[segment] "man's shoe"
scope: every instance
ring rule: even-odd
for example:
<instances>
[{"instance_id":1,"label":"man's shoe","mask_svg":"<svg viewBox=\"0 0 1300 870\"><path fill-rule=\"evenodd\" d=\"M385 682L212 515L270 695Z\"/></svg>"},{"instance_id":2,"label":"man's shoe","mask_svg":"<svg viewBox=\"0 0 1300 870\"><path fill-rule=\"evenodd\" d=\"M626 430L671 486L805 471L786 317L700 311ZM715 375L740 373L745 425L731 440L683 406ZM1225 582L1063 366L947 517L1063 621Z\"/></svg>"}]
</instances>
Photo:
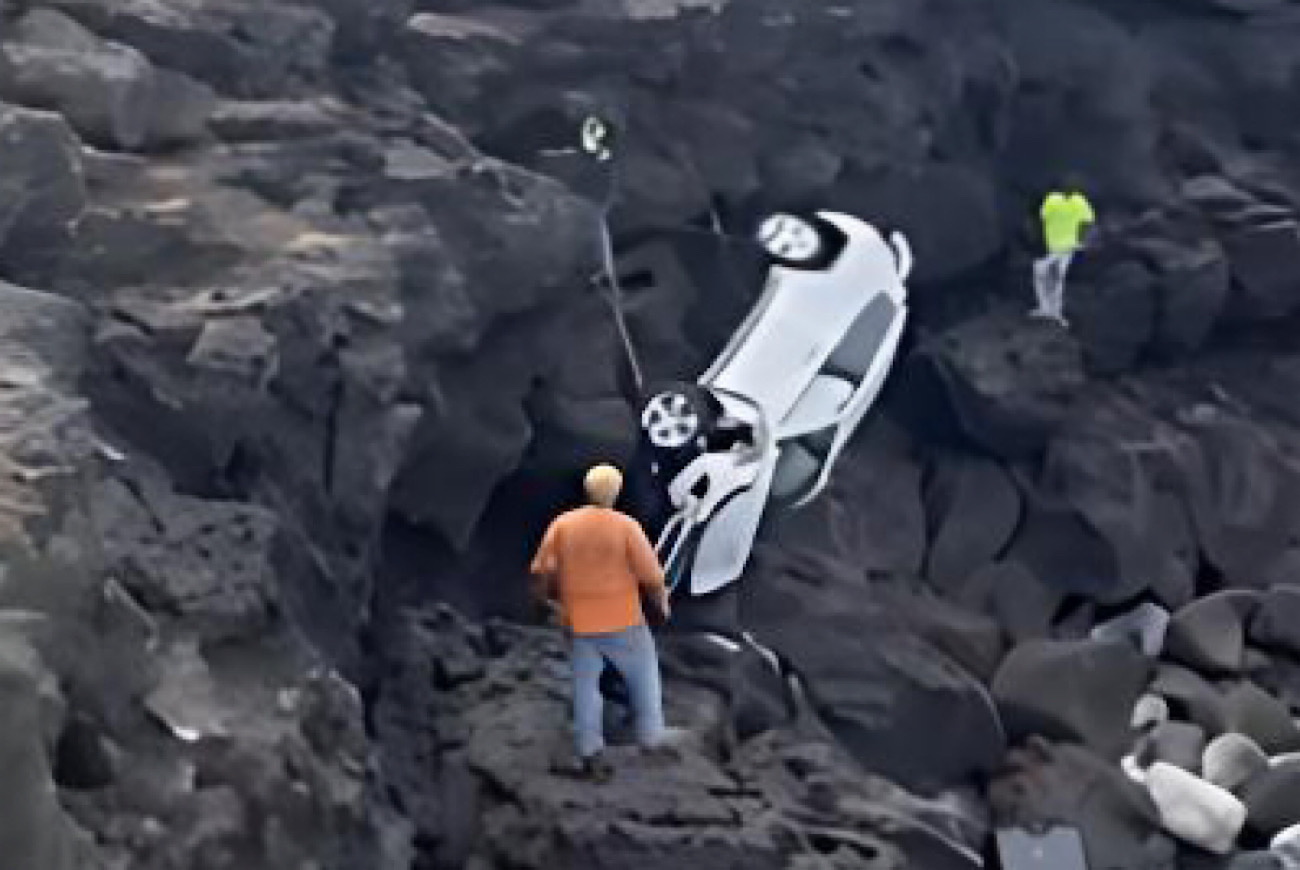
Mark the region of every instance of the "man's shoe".
<instances>
[{"instance_id":1,"label":"man's shoe","mask_svg":"<svg viewBox=\"0 0 1300 870\"><path fill-rule=\"evenodd\" d=\"M690 739L690 732L685 728L666 726L653 743L648 744L644 748L654 753L674 754Z\"/></svg>"},{"instance_id":2,"label":"man's shoe","mask_svg":"<svg viewBox=\"0 0 1300 870\"><path fill-rule=\"evenodd\" d=\"M581 772L583 776L599 784L607 783L612 777L614 772L612 766L601 752L581 759Z\"/></svg>"}]
</instances>

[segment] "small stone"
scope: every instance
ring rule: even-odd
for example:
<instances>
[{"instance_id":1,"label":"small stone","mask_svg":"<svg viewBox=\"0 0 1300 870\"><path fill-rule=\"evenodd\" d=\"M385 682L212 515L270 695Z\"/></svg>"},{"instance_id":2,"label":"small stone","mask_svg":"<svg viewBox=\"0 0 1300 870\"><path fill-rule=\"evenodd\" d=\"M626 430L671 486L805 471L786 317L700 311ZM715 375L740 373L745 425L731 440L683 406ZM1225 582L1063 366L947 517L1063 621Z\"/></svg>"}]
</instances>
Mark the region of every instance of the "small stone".
<instances>
[{"instance_id":1,"label":"small stone","mask_svg":"<svg viewBox=\"0 0 1300 870\"><path fill-rule=\"evenodd\" d=\"M1165 699L1158 695L1147 694L1141 697L1135 706L1131 722L1133 729L1144 730L1157 726L1169 720L1170 716L1169 706Z\"/></svg>"},{"instance_id":2,"label":"small stone","mask_svg":"<svg viewBox=\"0 0 1300 870\"><path fill-rule=\"evenodd\" d=\"M1147 787L1157 807L1163 827L1175 837L1216 854L1225 855L1231 851L1246 821L1247 811L1245 805L1229 792L1173 765L1158 761L1147 773Z\"/></svg>"},{"instance_id":3,"label":"small stone","mask_svg":"<svg viewBox=\"0 0 1300 870\"><path fill-rule=\"evenodd\" d=\"M1254 741L1242 734L1235 732L1228 732L1212 740L1205 748L1202 759L1202 771L1206 780L1228 791L1235 791L1250 779L1268 767L1269 759Z\"/></svg>"}]
</instances>

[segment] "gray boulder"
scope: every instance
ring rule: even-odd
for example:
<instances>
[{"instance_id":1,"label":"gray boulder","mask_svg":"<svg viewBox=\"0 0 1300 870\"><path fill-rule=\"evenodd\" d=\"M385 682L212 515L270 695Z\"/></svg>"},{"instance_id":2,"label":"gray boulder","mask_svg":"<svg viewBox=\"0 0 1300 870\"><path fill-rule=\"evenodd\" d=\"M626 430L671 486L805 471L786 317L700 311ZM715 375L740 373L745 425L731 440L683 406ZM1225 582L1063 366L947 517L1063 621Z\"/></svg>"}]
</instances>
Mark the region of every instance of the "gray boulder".
<instances>
[{"instance_id":1,"label":"gray boulder","mask_svg":"<svg viewBox=\"0 0 1300 870\"><path fill-rule=\"evenodd\" d=\"M1202 771L1206 780L1226 790L1234 792L1269 766L1269 758L1258 745L1247 736L1232 731L1217 737L1206 746L1202 760Z\"/></svg>"},{"instance_id":2,"label":"gray boulder","mask_svg":"<svg viewBox=\"0 0 1300 870\"><path fill-rule=\"evenodd\" d=\"M932 425L952 419L966 438L997 456L1015 458L1040 450L1065 419L1070 405L1084 384L1081 356L1073 340L1059 330L1037 321L1023 321L1011 314L996 314L977 318L927 340L902 373L909 383L909 401L925 407L916 409L916 418L928 418Z\"/></svg>"},{"instance_id":3,"label":"gray boulder","mask_svg":"<svg viewBox=\"0 0 1300 870\"><path fill-rule=\"evenodd\" d=\"M1206 670L1212 673L1239 673L1245 663L1245 625L1255 611L1259 598L1250 592L1232 591L1212 595L1199 599L1176 612L1169 626L1167 640L1167 653L1170 658L1193 668Z\"/></svg>"},{"instance_id":4,"label":"gray boulder","mask_svg":"<svg viewBox=\"0 0 1300 870\"><path fill-rule=\"evenodd\" d=\"M14 870L74 870L81 866L73 829L60 806L52 773L53 736L61 731L62 703L52 674L48 672L36 652L11 626L0 624L0 761L5 771L6 786L0 799L0 841L5 844L5 866Z\"/></svg>"},{"instance_id":5,"label":"gray boulder","mask_svg":"<svg viewBox=\"0 0 1300 870\"><path fill-rule=\"evenodd\" d=\"M1270 755L1300 750L1300 730L1285 704L1252 682L1241 682L1229 688L1223 695L1223 700L1228 729L1248 736Z\"/></svg>"},{"instance_id":6,"label":"gray boulder","mask_svg":"<svg viewBox=\"0 0 1300 870\"><path fill-rule=\"evenodd\" d=\"M1228 716L1222 695L1214 686L1194 672L1176 665L1161 664L1156 671L1155 677L1149 687L1149 691L1166 699L1174 718L1192 722L1202 727L1210 738L1217 737L1227 729Z\"/></svg>"},{"instance_id":7,"label":"gray boulder","mask_svg":"<svg viewBox=\"0 0 1300 870\"><path fill-rule=\"evenodd\" d=\"M1131 780L1114 764L1098 757L1081 746L1033 740L1025 747L1011 750L1006 765L989 784L989 799L998 826L1023 826L1034 830L1063 822L1078 828L1083 838L1089 862L1104 867L1174 867L1174 846L1160 828L1158 811L1146 789Z\"/></svg>"},{"instance_id":8,"label":"gray boulder","mask_svg":"<svg viewBox=\"0 0 1300 870\"><path fill-rule=\"evenodd\" d=\"M1033 735L1078 740L1102 756L1117 762L1131 744L1130 721L1133 707L1147 685L1151 666L1136 650L1124 645L1092 641L1066 642L1045 640L1024 642L1010 652L993 680L992 690L1010 737L1015 741Z\"/></svg>"},{"instance_id":9,"label":"gray boulder","mask_svg":"<svg viewBox=\"0 0 1300 870\"><path fill-rule=\"evenodd\" d=\"M12 262L19 253L26 259L31 258L33 246L45 253L68 240L72 224L86 206L86 189L81 164L78 140L61 117L52 113L18 108L0 103L0 215L0 262Z\"/></svg>"},{"instance_id":10,"label":"gray boulder","mask_svg":"<svg viewBox=\"0 0 1300 870\"><path fill-rule=\"evenodd\" d=\"M1198 726L1187 723L1170 721L1157 726L1140 741L1135 751L1138 759L1147 768L1158 762L1169 764L1197 775L1201 774L1202 756L1206 743L1205 731Z\"/></svg>"},{"instance_id":11,"label":"gray boulder","mask_svg":"<svg viewBox=\"0 0 1300 870\"><path fill-rule=\"evenodd\" d=\"M930 531L925 569L927 578L939 589L958 591L971 575L992 562L1010 540L1020 519L1021 496L1013 481L1003 468L993 461L950 454L942 457L935 463L924 490L927 524Z\"/></svg>"},{"instance_id":12,"label":"gray boulder","mask_svg":"<svg viewBox=\"0 0 1300 870\"><path fill-rule=\"evenodd\" d=\"M1259 607L1249 627L1249 638L1264 647L1280 650L1300 657L1300 587L1276 586L1264 594Z\"/></svg>"},{"instance_id":13,"label":"gray boulder","mask_svg":"<svg viewBox=\"0 0 1300 870\"><path fill-rule=\"evenodd\" d=\"M1275 836L1284 830L1300 823L1300 762L1291 762L1269 768L1259 773L1245 785L1242 793L1244 802L1249 812L1248 824L1254 831L1269 837Z\"/></svg>"},{"instance_id":14,"label":"gray boulder","mask_svg":"<svg viewBox=\"0 0 1300 870\"><path fill-rule=\"evenodd\" d=\"M20 20L6 42L0 44L0 98L59 111L86 140L98 145L129 150L148 149L194 141L204 133L207 120L216 104L211 89L179 73L157 69L135 48L101 39L57 10L37 9Z\"/></svg>"}]
</instances>

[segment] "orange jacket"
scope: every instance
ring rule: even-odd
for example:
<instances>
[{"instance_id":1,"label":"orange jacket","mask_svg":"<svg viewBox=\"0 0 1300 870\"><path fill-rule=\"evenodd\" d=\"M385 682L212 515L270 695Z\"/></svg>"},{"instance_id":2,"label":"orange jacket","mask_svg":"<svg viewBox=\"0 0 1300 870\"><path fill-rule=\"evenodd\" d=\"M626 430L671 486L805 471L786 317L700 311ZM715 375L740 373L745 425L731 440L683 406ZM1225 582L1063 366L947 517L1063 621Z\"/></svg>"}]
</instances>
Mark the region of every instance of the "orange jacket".
<instances>
[{"instance_id":1,"label":"orange jacket","mask_svg":"<svg viewBox=\"0 0 1300 870\"><path fill-rule=\"evenodd\" d=\"M628 516L612 509L589 506L567 511L551 523L531 564L531 572L542 580L543 588L538 591L550 598L558 597L566 625L576 634L594 634L616 632L645 622L639 590L660 594L664 588L664 576L655 551L639 525Z\"/></svg>"}]
</instances>

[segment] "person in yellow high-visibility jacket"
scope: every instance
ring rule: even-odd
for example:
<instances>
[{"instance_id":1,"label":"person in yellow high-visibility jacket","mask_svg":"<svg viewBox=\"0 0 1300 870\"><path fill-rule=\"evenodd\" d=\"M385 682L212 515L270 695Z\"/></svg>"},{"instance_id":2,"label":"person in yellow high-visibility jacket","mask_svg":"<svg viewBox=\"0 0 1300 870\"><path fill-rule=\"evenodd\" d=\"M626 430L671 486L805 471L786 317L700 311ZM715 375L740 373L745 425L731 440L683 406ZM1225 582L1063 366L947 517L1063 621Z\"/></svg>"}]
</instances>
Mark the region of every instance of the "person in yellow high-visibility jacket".
<instances>
[{"instance_id":1,"label":"person in yellow high-visibility jacket","mask_svg":"<svg viewBox=\"0 0 1300 870\"><path fill-rule=\"evenodd\" d=\"M1034 263L1034 282L1038 305L1030 315L1050 318L1063 325L1067 325L1063 310L1066 275L1073 258L1086 241L1095 223L1095 214L1089 201L1076 185L1066 185L1063 191L1052 191L1045 197L1040 210L1046 254Z\"/></svg>"}]
</instances>

